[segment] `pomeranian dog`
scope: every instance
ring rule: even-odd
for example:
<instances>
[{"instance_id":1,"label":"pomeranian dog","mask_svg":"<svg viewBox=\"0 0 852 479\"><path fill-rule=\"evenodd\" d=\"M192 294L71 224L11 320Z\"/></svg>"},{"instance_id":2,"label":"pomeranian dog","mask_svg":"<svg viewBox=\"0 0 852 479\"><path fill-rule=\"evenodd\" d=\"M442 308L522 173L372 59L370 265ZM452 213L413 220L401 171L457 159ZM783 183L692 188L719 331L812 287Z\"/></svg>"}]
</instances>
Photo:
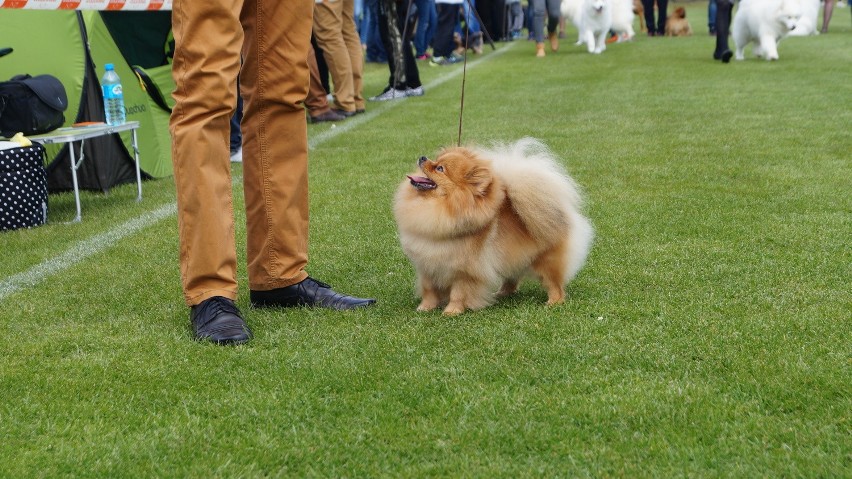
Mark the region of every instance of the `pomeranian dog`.
<instances>
[{"instance_id":1,"label":"pomeranian dog","mask_svg":"<svg viewBox=\"0 0 852 479\"><path fill-rule=\"evenodd\" d=\"M394 199L394 213L403 250L416 268L417 292L421 300L417 311L429 311L442 306L445 316L483 308L493 303L496 297L514 293L525 276L531 274L538 278L548 293L547 305L563 303L565 296L564 287L582 268L591 246L594 232L588 219L580 211L582 200L578 186L563 170L549 149L537 140L526 138L512 144L489 149L454 147L443 149L433 161L423 156L418 160L418 170L400 184Z\"/></svg>"},{"instance_id":2,"label":"pomeranian dog","mask_svg":"<svg viewBox=\"0 0 852 479\"><path fill-rule=\"evenodd\" d=\"M744 49L751 42L756 43L752 50L755 56L764 58L768 60L778 60L778 42L787 36L795 29L803 14L801 0L741 0L737 12L733 20L731 32L736 47L735 58L739 60L744 60Z\"/></svg>"},{"instance_id":3,"label":"pomeranian dog","mask_svg":"<svg viewBox=\"0 0 852 479\"><path fill-rule=\"evenodd\" d=\"M691 36L693 32L691 26L686 18L686 12L683 7L679 7L666 19L665 30L665 36L669 37L673 36L677 37L682 36Z\"/></svg>"}]
</instances>

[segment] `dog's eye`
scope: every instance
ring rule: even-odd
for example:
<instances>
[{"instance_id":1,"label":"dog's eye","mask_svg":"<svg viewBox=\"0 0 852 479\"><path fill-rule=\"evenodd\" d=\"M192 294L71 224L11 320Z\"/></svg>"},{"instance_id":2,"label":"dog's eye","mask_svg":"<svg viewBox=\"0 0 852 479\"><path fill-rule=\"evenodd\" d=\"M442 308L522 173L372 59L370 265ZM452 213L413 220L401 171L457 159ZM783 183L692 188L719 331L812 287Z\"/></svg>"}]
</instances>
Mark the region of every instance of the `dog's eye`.
<instances>
[{"instance_id":1,"label":"dog's eye","mask_svg":"<svg viewBox=\"0 0 852 479\"><path fill-rule=\"evenodd\" d=\"M444 171L444 167L440 165L435 168L435 169L438 173L439 172L443 173Z\"/></svg>"}]
</instances>

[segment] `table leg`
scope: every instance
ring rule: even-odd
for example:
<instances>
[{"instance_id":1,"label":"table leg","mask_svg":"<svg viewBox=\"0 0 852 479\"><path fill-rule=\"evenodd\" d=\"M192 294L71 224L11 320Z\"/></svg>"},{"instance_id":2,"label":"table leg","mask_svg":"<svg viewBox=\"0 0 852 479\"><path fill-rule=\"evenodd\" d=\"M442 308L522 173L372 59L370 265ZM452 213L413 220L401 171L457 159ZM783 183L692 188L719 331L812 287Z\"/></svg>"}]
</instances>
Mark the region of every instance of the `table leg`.
<instances>
[{"instance_id":1,"label":"table leg","mask_svg":"<svg viewBox=\"0 0 852 479\"><path fill-rule=\"evenodd\" d=\"M136 129L131 129L132 139L132 145L134 152L136 174L137 184L137 202L141 202L142 198L142 187L140 166L139 151L137 141L137 134Z\"/></svg>"},{"instance_id":2,"label":"table leg","mask_svg":"<svg viewBox=\"0 0 852 479\"><path fill-rule=\"evenodd\" d=\"M76 216L72 222L72 223L81 222L81 209L80 196L77 175L77 166L78 166L74 149L74 143L69 141L69 148L71 168L72 180L75 198L76 210ZM82 141L81 144L81 155L83 155L82 146Z\"/></svg>"}]
</instances>

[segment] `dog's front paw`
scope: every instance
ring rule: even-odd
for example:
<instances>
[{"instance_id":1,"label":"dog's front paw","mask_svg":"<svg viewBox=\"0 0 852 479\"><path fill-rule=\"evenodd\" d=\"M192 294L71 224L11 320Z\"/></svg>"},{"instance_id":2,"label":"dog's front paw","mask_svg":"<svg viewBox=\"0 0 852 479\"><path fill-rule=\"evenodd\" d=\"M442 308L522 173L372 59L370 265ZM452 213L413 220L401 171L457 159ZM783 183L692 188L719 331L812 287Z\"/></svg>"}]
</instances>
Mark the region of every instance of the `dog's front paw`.
<instances>
[{"instance_id":1,"label":"dog's front paw","mask_svg":"<svg viewBox=\"0 0 852 479\"><path fill-rule=\"evenodd\" d=\"M442 314L445 316L456 316L463 313L465 309L461 306L450 304L444 309Z\"/></svg>"},{"instance_id":2,"label":"dog's front paw","mask_svg":"<svg viewBox=\"0 0 852 479\"><path fill-rule=\"evenodd\" d=\"M434 310L438 307L438 303L435 301L431 301L423 300L416 309L416 311L421 312L425 312Z\"/></svg>"}]
</instances>

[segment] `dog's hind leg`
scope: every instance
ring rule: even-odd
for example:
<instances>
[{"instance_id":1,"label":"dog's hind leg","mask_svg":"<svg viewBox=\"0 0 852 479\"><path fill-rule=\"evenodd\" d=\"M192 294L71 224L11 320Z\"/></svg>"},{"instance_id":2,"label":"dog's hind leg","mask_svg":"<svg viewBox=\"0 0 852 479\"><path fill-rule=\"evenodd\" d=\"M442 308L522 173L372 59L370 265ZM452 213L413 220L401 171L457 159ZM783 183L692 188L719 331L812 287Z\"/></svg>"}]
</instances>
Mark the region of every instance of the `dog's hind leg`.
<instances>
[{"instance_id":1,"label":"dog's hind leg","mask_svg":"<svg viewBox=\"0 0 852 479\"><path fill-rule=\"evenodd\" d=\"M519 282L518 278L507 278L504 282L501 288L497 294L498 297L504 297L509 296L513 294L517 291Z\"/></svg>"},{"instance_id":2,"label":"dog's hind leg","mask_svg":"<svg viewBox=\"0 0 852 479\"><path fill-rule=\"evenodd\" d=\"M564 302L565 294L564 288L568 267L567 260L568 256L566 253L568 246L567 241L563 241L552 248L544 252L536 258L532 265L532 269L535 271L539 278L548 295L547 305L559 304Z\"/></svg>"}]
</instances>

